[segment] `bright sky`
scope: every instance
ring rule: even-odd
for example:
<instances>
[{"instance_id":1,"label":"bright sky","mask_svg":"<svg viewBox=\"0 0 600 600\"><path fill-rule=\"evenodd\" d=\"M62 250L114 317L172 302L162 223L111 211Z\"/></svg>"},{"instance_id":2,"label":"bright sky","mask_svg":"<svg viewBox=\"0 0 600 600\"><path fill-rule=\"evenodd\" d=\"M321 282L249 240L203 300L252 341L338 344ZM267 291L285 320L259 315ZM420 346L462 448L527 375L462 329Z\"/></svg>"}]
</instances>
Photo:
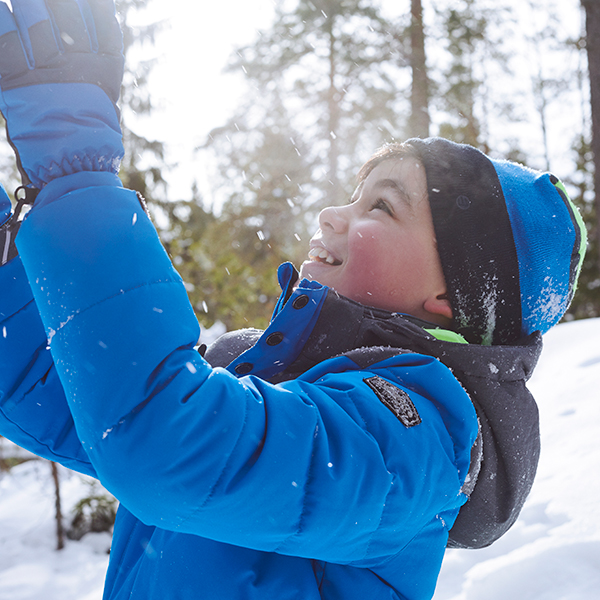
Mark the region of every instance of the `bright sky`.
<instances>
[{"instance_id":1,"label":"bright sky","mask_svg":"<svg viewBox=\"0 0 600 600\"><path fill-rule=\"evenodd\" d=\"M222 124L230 115L238 104L243 90L241 75L223 74L223 69L234 47L252 42L258 29L266 29L272 21L273 5L272 0L230 0L223 2L209 1L192 2L188 0L152 0L149 20L168 19L169 27L159 38L156 48L160 61L153 71L153 98L164 108L149 125L148 137L169 141L170 160L182 162L181 168L173 171L171 178L170 198L189 198L192 181L197 177L202 190L207 176L202 157L193 156L193 149L201 143L211 129Z\"/></svg>"}]
</instances>

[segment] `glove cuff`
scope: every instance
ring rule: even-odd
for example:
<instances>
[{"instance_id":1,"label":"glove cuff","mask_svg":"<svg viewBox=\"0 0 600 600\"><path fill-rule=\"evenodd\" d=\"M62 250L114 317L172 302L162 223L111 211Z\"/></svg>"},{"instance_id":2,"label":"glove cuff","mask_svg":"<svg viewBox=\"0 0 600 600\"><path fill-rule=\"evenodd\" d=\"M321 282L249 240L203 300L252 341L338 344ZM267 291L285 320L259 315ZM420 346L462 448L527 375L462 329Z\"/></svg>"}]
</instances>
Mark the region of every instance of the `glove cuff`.
<instances>
[{"instance_id":1,"label":"glove cuff","mask_svg":"<svg viewBox=\"0 0 600 600\"><path fill-rule=\"evenodd\" d=\"M22 168L33 185L40 189L52 180L78 172L91 171L117 173L124 153L118 111L106 94L97 85L82 83L59 83L18 88L4 93L3 99L12 116L7 123L7 131L11 143L16 150Z\"/></svg>"}]
</instances>

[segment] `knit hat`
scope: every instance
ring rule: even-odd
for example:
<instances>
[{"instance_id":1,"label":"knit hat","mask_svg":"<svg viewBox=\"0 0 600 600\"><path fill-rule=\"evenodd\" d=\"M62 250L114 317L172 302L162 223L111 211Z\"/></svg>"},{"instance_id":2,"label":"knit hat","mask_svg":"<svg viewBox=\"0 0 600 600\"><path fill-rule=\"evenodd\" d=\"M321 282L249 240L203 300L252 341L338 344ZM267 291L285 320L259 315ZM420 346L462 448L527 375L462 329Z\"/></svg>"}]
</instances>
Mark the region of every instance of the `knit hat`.
<instances>
[{"instance_id":1,"label":"knit hat","mask_svg":"<svg viewBox=\"0 0 600 600\"><path fill-rule=\"evenodd\" d=\"M429 199L442 267L445 277L456 330L472 343L495 344L510 343L537 330L544 333L560 320L572 300L586 247L586 229L577 209L570 200L563 185L553 174L537 172L512 162L493 160L473 147L438 138L413 139L406 142L415 149L425 168Z\"/></svg>"}]
</instances>

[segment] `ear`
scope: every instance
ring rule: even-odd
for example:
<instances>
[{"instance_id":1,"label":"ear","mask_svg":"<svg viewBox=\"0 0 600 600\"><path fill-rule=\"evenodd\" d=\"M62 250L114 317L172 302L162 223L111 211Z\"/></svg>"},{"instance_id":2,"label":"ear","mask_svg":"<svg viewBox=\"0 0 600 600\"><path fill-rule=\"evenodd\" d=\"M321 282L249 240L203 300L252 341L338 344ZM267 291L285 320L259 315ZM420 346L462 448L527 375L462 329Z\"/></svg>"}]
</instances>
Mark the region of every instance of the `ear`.
<instances>
[{"instance_id":1,"label":"ear","mask_svg":"<svg viewBox=\"0 0 600 600\"><path fill-rule=\"evenodd\" d=\"M434 296L433 295L425 300L423 307L429 314L442 316L450 320L453 318L452 309L446 292Z\"/></svg>"}]
</instances>

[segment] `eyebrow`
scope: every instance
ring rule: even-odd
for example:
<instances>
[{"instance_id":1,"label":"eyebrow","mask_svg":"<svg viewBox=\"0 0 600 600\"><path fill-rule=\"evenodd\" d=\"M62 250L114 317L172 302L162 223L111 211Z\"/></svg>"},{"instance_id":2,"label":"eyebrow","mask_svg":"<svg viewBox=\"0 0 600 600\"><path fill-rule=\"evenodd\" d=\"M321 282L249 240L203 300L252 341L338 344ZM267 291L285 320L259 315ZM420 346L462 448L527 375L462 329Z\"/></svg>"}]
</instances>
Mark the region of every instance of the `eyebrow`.
<instances>
[{"instance_id":1,"label":"eyebrow","mask_svg":"<svg viewBox=\"0 0 600 600\"><path fill-rule=\"evenodd\" d=\"M389 178L384 178L376 181L373 187L374 190L381 189L388 189L392 190L398 199L413 213L414 208L411 202L408 194L403 186L397 181L393 179Z\"/></svg>"}]
</instances>

